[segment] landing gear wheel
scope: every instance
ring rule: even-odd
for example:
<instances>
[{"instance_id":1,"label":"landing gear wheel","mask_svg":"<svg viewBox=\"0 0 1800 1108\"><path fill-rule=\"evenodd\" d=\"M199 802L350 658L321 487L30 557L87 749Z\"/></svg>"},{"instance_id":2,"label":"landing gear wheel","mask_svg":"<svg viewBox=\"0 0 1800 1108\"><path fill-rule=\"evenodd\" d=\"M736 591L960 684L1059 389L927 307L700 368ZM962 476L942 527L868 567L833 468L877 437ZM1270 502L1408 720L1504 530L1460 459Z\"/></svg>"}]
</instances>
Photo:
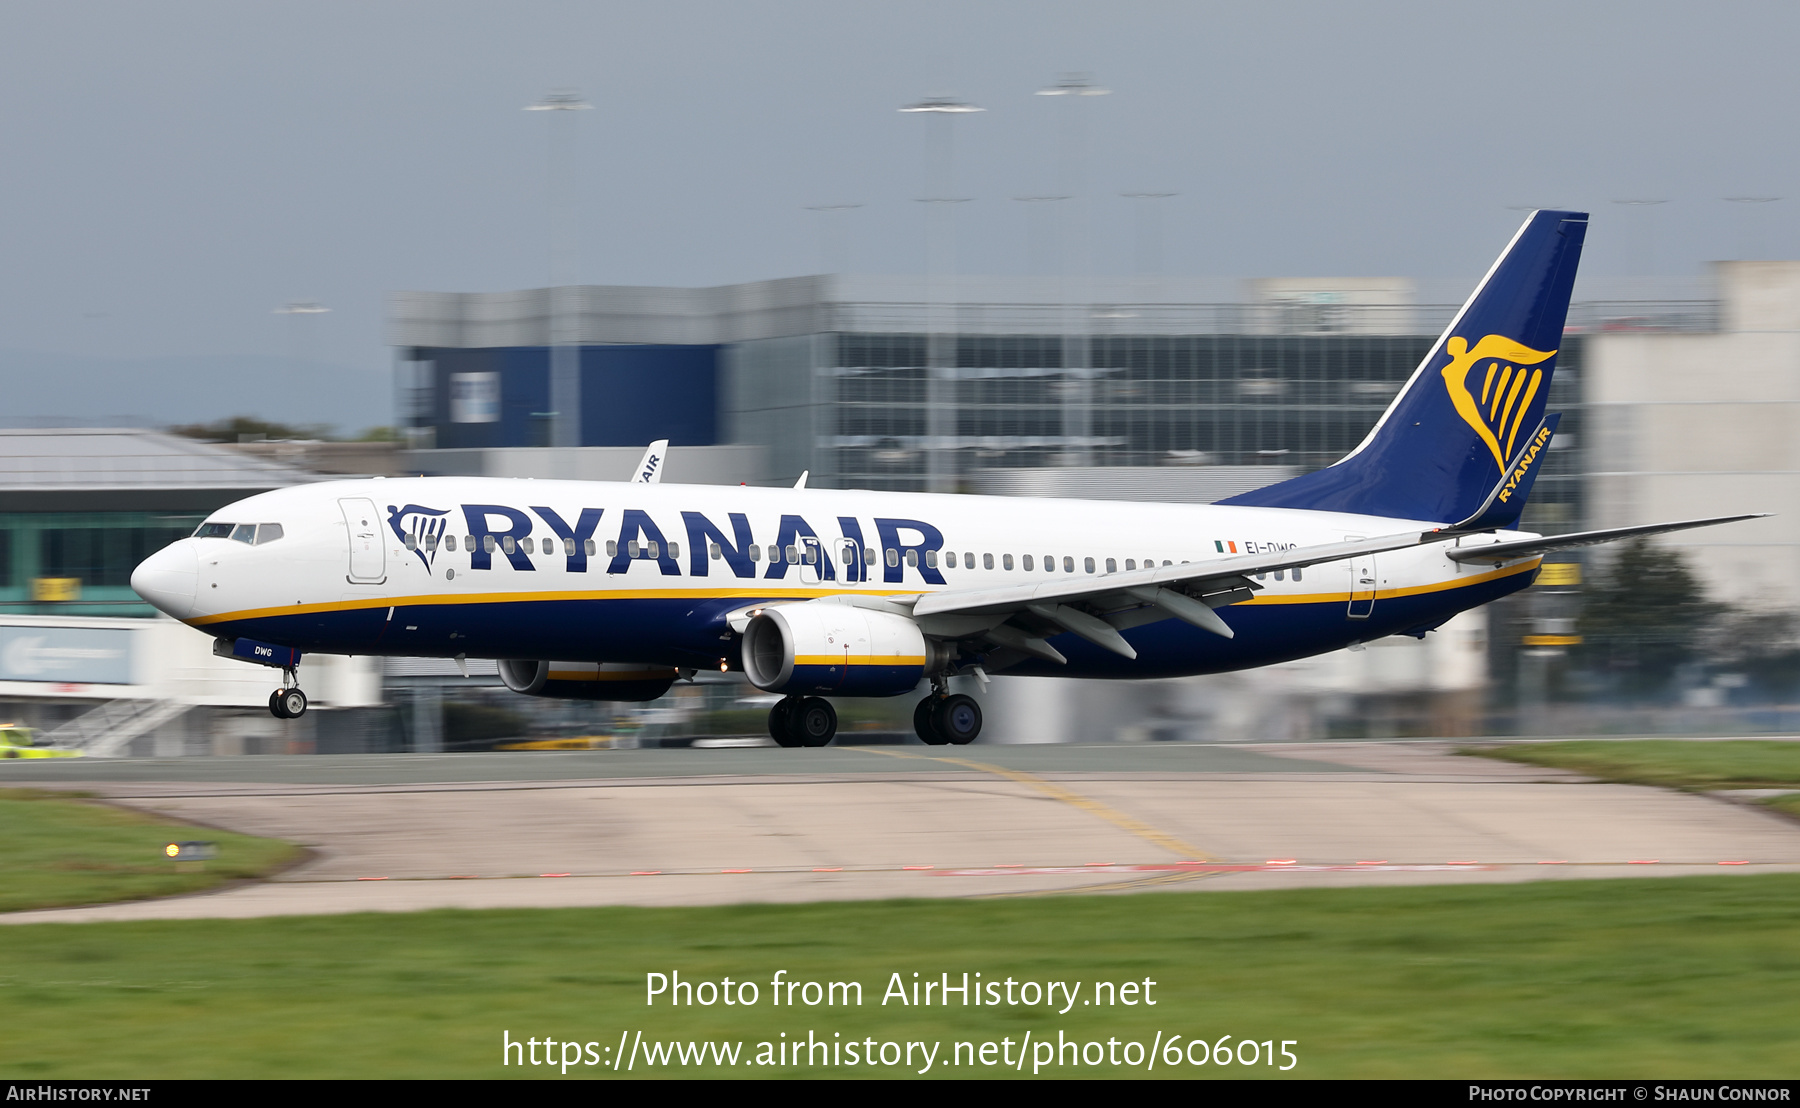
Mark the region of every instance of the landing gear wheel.
<instances>
[{"instance_id":1,"label":"landing gear wheel","mask_svg":"<svg viewBox=\"0 0 1800 1108\"><path fill-rule=\"evenodd\" d=\"M802 744L792 725L793 718L800 703L800 697L789 696L778 701L771 709L769 715L769 731L771 736L780 747L798 747Z\"/></svg>"},{"instance_id":2,"label":"landing gear wheel","mask_svg":"<svg viewBox=\"0 0 1800 1108\"><path fill-rule=\"evenodd\" d=\"M304 715L307 710L308 702L306 695L301 689L295 687L280 691L278 703L283 713L284 718L297 719Z\"/></svg>"},{"instance_id":3,"label":"landing gear wheel","mask_svg":"<svg viewBox=\"0 0 1800 1108\"><path fill-rule=\"evenodd\" d=\"M790 726L800 745L808 747L824 747L832 741L837 728L837 716L834 708L827 700L817 697L810 697L801 701L790 718Z\"/></svg>"},{"instance_id":4,"label":"landing gear wheel","mask_svg":"<svg viewBox=\"0 0 1800 1108\"><path fill-rule=\"evenodd\" d=\"M950 740L939 732L934 722L934 710L939 701L936 696L926 696L915 708L913 722L915 730L921 741L928 745L947 745Z\"/></svg>"},{"instance_id":5,"label":"landing gear wheel","mask_svg":"<svg viewBox=\"0 0 1800 1108\"><path fill-rule=\"evenodd\" d=\"M935 730L943 737L943 741L956 745L968 745L979 735L982 724L982 714L976 701L970 696L958 694L935 701L931 713L931 720Z\"/></svg>"},{"instance_id":6,"label":"landing gear wheel","mask_svg":"<svg viewBox=\"0 0 1800 1108\"><path fill-rule=\"evenodd\" d=\"M284 712L281 703L284 691L279 689L271 692L268 703L268 709L273 716L278 719L284 719L288 718Z\"/></svg>"}]
</instances>

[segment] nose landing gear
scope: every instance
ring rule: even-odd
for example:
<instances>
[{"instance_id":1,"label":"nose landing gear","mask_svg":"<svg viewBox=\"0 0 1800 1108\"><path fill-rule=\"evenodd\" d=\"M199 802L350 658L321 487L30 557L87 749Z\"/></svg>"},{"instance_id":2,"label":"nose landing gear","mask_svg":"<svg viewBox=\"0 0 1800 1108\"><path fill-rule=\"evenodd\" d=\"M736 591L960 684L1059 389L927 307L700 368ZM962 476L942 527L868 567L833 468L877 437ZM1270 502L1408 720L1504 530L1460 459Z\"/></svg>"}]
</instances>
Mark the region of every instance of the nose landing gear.
<instances>
[{"instance_id":1,"label":"nose landing gear","mask_svg":"<svg viewBox=\"0 0 1800 1108\"><path fill-rule=\"evenodd\" d=\"M268 705L272 715L279 719L295 719L304 715L308 707L308 697L298 686L296 669L286 666L283 670L283 686L270 694Z\"/></svg>"}]
</instances>

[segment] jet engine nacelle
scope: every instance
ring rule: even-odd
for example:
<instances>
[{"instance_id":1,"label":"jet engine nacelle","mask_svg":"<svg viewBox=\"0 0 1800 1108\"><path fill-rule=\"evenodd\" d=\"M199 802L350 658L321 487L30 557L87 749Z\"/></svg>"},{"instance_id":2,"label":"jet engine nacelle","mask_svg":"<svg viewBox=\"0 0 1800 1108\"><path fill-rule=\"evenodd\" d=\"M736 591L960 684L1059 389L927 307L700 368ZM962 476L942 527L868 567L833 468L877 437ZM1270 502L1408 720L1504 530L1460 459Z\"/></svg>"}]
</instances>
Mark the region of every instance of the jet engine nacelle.
<instances>
[{"instance_id":1,"label":"jet engine nacelle","mask_svg":"<svg viewBox=\"0 0 1800 1108\"><path fill-rule=\"evenodd\" d=\"M647 701L659 698L668 690L678 674L674 668L634 664L518 660L500 660L497 671L506 687L515 693L553 699L603 701Z\"/></svg>"},{"instance_id":2,"label":"jet engine nacelle","mask_svg":"<svg viewBox=\"0 0 1800 1108\"><path fill-rule=\"evenodd\" d=\"M768 608L753 618L745 629L742 650L743 669L751 682L763 691L791 694L862 696L889 696L909 693L925 675L941 672L949 658L949 648L926 639L913 621L903 616L834 603L813 601Z\"/></svg>"}]
</instances>

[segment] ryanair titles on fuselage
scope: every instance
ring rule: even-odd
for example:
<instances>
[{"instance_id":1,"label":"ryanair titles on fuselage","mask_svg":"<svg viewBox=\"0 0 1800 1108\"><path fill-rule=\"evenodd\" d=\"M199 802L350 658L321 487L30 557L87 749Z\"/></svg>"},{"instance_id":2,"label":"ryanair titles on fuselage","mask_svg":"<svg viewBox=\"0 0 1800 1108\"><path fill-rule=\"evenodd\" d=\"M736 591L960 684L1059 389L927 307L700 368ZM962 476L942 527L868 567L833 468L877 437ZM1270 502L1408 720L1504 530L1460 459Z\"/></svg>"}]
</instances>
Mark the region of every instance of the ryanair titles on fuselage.
<instances>
[{"instance_id":1,"label":"ryanair titles on fuselage","mask_svg":"<svg viewBox=\"0 0 1800 1108\"><path fill-rule=\"evenodd\" d=\"M608 574L626 573L634 560L654 561L664 575L681 575L681 538L686 538L689 577L709 577L713 560L738 578L781 579L804 562L823 580L868 581L877 567L885 583L900 583L909 567L917 570L928 584L945 585L937 564L945 543L943 533L928 521L875 516L876 545L870 546L857 516L835 516L839 535L827 539L800 513L781 513L765 565L747 513L727 512L726 527L700 511L682 510L675 543L648 510L619 508L606 532L604 554L596 537L608 513L605 508L583 507L568 517L548 505L530 505L528 511L498 503L466 503L449 510L409 503L403 506L387 505L389 528L430 569L439 550L458 550L458 531L448 527L448 517L458 516L463 525L459 539L472 571L492 570L496 554L516 571L536 571L527 541L537 529L533 516L556 538L544 540L544 554L563 556L567 572L586 573L592 561L605 561Z\"/></svg>"}]
</instances>

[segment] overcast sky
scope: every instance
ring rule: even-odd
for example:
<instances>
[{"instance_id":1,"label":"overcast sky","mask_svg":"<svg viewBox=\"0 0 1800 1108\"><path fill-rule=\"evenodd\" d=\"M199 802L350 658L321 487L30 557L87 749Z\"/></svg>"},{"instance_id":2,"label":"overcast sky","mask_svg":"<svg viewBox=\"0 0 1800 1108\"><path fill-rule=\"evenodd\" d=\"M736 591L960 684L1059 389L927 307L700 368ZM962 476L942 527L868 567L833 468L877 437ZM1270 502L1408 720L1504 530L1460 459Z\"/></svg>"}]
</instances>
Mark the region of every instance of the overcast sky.
<instances>
[{"instance_id":1,"label":"overcast sky","mask_svg":"<svg viewBox=\"0 0 1800 1108\"><path fill-rule=\"evenodd\" d=\"M1585 272L1693 274L1718 257L1800 257L1799 5L1791 3L1164 3L856 2L455 3L7 2L0 11L0 396L5 423L57 413L132 412L152 402L98 383L152 371L165 410L209 418L222 403L358 426L387 421L383 294L396 289L495 290L543 285L548 277L547 114L520 110L552 88L575 87L596 107L573 118L578 278L591 283L706 285L819 272L829 252L820 221L836 219L850 270L916 273L924 264L928 119L895 110L926 95L957 95L988 110L954 120L958 270L1017 274L1048 265L1048 241L1018 197L1071 190L1063 112L1086 113L1077 182L1088 201L1093 269L1126 274L1154 261L1173 274L1479 276L1530 203L1589 208L1595 214ZM1071 70L1089 73L1111 94L1072 102L1032 94ZM294 358L338 366L327 390L265 372ZM1132 204L1160 207L1158 248L1142 249ZM274 309L304 299L333 309L297 322ZM1166 201L1128 201L1126 191L1178 192ZM244 396L216 383L243 365ZM1729 196L1783 196L1766 205L1730 205ZM827 217L806 207L862 204Z\"/></svg>"}]
</instances>

